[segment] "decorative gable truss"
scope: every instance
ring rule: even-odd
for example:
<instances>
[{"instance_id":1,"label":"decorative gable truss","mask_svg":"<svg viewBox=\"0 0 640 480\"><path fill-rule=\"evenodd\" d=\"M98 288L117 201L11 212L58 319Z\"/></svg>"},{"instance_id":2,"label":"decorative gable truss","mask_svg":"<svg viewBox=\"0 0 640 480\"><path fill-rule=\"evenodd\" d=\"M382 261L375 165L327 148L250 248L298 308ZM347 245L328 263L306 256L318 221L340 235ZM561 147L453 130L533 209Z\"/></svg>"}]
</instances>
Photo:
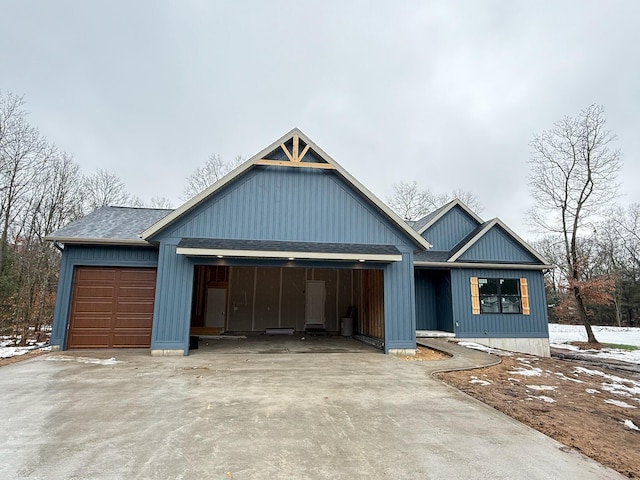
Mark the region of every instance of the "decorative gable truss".
<instances>
[{"instance_id":1,"label":"decorative gable truss","mask_svg":"<svg viewBox=\"0 0 640 480\"><path fill-rule=\"evenodd\" d=\"M294 134L292 138L287 141L280 144L279 148L273 151L269 154L255 161L255 165L263 165L293 167L297 167L335 170L335 166L322 159L313 151L307 156L310 151L310 145L304 142L298 134ZM284 152L284 159L282 154Z\"/></svg>"}]
</instances>

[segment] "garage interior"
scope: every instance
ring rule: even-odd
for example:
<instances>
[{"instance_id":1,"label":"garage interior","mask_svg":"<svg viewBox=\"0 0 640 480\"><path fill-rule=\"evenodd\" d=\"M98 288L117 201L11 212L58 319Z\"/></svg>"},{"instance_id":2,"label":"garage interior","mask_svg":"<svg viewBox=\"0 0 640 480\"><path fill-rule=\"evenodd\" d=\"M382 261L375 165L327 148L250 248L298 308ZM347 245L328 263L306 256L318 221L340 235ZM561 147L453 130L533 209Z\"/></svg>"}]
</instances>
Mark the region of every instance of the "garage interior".
<instances>
[{"instance_id":1,"label":"garage interior","mask_svg":"<svg viewBox=\"0 0 640 480\"><path fill-rule=\"evenodd\" d=\"M271 267L211 265L195 265L191 317L191 336L240 335L255 335L265 333L291 333L304 334L306 328L312 325L318 328L316 333L325 333L329 335L339 335L343 332L342 317L353 318L352 334L381 344L384 336L384 302L383 269L302 268L293 266Z\"/></svg>"}]
</instances>

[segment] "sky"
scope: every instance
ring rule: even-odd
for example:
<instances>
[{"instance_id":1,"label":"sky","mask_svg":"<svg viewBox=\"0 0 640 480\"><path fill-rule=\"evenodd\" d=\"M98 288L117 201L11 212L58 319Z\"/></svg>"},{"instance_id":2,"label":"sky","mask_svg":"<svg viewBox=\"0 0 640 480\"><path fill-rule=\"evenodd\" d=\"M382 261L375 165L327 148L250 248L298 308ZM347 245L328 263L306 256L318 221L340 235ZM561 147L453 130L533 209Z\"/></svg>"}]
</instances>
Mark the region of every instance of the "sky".
<instances>
[{"instance_id":1,"label":"sky","mask_svg":"<svg viewBox=\"0 0 640 480\"><path fill-rule=\"evenodd\" d=\"M601 104L622 153L621 204L640 202L640 27L640 4L637 0L445 1L132 1L0 0L0 91L24 95L31 123L59 148L72 154L86 175L100 168L112 171L124 181L129 192L148 202L152 197L167 197L178 207L187 177L213 153L229 161L238 155L250 157L296 126L383 201L392 194L393 185L405 180L441 194L456 189L470 190L483 207L483 219L500 218L521 236L531 238L526 215L533 202L527 184L532 137L566 115L575 116L592 103Z\"/></svg>"}]
</instances>

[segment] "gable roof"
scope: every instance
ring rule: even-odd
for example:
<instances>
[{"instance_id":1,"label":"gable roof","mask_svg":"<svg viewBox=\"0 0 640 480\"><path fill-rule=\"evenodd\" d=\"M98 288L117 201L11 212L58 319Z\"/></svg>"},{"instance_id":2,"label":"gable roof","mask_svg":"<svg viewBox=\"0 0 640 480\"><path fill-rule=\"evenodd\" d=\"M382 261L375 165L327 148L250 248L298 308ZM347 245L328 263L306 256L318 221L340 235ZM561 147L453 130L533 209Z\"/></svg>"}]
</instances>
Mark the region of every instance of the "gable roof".
<instances>
[{"instance_id":1,"label":"gable roof","mask_svg":"<svg viewBox=\"0 0 640 480\"><path fill-rule=\"evenodd\" d=\"M474 212L460 200L456 198L432 212L413 223L413 227L420 235L428 229L455 207L459 207L479 224L483 224L483 220Z\"/></svg>"},{"instance_id":2,"label":"gable roof","mask_svg":"<svg viewBox=\"0 0 640 480\"><path fill-rule=\"evenodd\" d=\"M548 263L546 259L516 234L500 220L497 218L494 219L484 224L478 229L470 234L469 239L465 239L465 243L461 242L460 246L453 251L452 254L448 260L448 262L454 262L458 259L474 245L480 241L490 230L497 226L501 228L527 252L542 264L546 265Z\"/></svg>"},{"instance_id":3,"label":"gable roof","mask_svg":"<svg viewBox=\"0 0 640 480\"><path fill-rule=\"evenodd\" d=\"M90 244L133 245L150 245L140 237L141 232L173 211L169 209L162 209L104 206L78 219L45 237L45 240L63 243Z\"/></svg>"},{"instance_id":4,"label":"gable roof","mask_svg":"<svg viewBox=\"0 0 640 480\"><path fill-rule=\"evenodd\" d=\"M348 172L298 129L295 128L233 170L216 182L172 212L159 220L142 232L141 238L146 241L202 203L250 169L255 165L265 165L285 167L319 168L333 170L374 206L413 241L417 245L423 249L431 248L430 244L424 239L385 204L352 176ZM310 149L314 153L313 157L317 161L309 161L310 156L305 158ZM305 145L300 149L301 142ZM284 160L281 153L285 154Z\"/></svg>"},{"instance_id":5,"label":"gable roof","mask_svg":"<svg viewBox=\"0 0 640 480\"><path fill-rule=\"evenodd\" d=\"M544 270L554 268L545 258L499 219L496 218L481 224L462 240L450 251L437 251L433 250L414 254L414 265L425 267L471 268L514 269L525 269ZM459 259L495 227L501 228L510 238L535 259L537 263L466 261Z\"/></svg>"}]
</instances>

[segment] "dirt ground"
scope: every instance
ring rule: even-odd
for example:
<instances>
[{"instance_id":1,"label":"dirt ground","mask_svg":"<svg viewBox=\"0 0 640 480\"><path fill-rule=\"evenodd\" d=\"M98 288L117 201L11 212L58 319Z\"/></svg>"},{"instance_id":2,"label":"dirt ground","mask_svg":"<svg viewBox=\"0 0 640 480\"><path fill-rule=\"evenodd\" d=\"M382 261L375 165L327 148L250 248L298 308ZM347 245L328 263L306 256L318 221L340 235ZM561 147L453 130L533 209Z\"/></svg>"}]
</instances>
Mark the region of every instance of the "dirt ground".
<instances>
[{"instance_id":1,"label":"dirt ground","mask_svg":"<svg viewBox=\"0 0 640 480\"><path fill-rule=\"evenodd\" d=\"M640 397L640 379L629 375L564 360L515 354L502 357L502 363L488 368L436 374L438 378L504 413L573 448L630 478L640 478L640 429Z\"/></svg>"}]
</instances>

